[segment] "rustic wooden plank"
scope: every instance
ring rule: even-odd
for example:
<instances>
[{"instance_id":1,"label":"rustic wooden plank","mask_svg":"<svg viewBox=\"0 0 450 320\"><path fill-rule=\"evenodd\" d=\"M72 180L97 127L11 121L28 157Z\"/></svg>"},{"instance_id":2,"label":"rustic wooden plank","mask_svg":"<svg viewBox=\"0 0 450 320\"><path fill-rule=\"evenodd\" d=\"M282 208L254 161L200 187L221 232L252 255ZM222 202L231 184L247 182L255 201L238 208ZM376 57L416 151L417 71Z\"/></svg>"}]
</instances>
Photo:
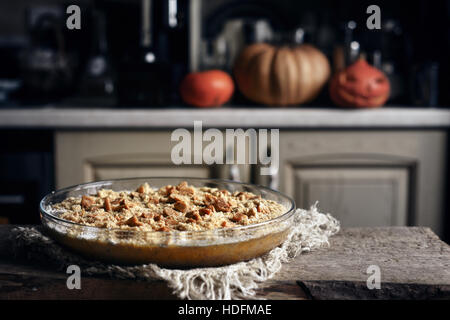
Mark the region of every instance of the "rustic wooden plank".
<instances>
[{"instance_id":1,"label":"rustic wooden plank","mask_svg":"<svg viewBox=\"0 0 450 320\"><path fill-rule=\"evenodd\" d=\"M122 300L133 299L173 299L177 298L171 292L164 281L155 281L149 282L126 280L117 280L102 278L82 277L81 286L80 290L75 289L71 290L68 289L66 283L68 275L60 272L54 272L39 268L14 264L0 263L0 299L41 299L39 300L50 299L54 300L63 299L118 299Z\"/></svg>"},{"instance_id":2,"label":"rustic wooden plank","mask_svg":"<svg viewBox=\"0 0 450 320\"><path fill-rule=\"evenodd\" d=\"M0 225L0 257L4 256L8 254L9 254L8 249L8 245L9 245L7 240L9 236L9 231L14 227L11 225Z\"/></svg>"},{"instance_id":3,"label":"rustic wooden plank","mask_svg":"<svg viewBox=\"0 0 450 320\"><path fill-rule=\"evenodd\" d=\"M67 275L61 272L47 270L41 267L26 265L14 261L0 263L0 299L66 299L143 299L147 300L156 299L162 300L167 299L176 299L171 290L164 281L137 281L131 280L111 279L99 277L82 277L80 290L69 290L66 285ZM259 295L267 299L280 299L284 300L303 299L307 298L300 286L293 281L267 281L264 286L259 291Z\"/></svg>"},{"instance_id":4,"label":"rustic wooden plank","mask_svg":"<svg viewBox=\"0 0 450 320\"><path fill-rule=\"evenodd\" d=\"M365 281L364 282L348 281L326 281L319 280L315 281L298 281L308 299L319 299L324 300L337 299L341 300L346 299L376 299L391 300L395 299L408 300L418 300L431 299L446 300L450 299L450 286L446 285L436 285L416 284L410 283L406 284L402 283L390 283L382 282L380 290L369 290Z\"/></svg>"},{"instance_id":5,"label":"rustic wooden plank","mask_svg":"<svg viewBox=\"0 0 450 320\"><path fill-rule=\"evenodd\" d=\"M325 247L306 254L301 255L292 263L286 264L284 270L279 276L280 280L294 277L301 281L313 280L334 281L357 281L367 282L367 268L371 265L378 265L381 270L382 281L396 283L437 284L450 285L450 247L442 241L428 228L416 227L390 227L388 228L354 228L344 229L330 239L331 248Z\"/></svg>"},{"instance_id":6,"label":"rustic wooden plank","mask_svg":"<svg viewBox=\"0 0 450 320\"><path fill-rule=\"evenodd\" d=\"M383 228L351 228L342 230L339 234L331 238L331 247L318 249L313 252L300 255L292 262L284 265L282 270L275 277L262 285L259 294L268 299L386 299L398 298L407 299L427 298L444 299L450 297L450 247L441 241L429 228L385 227ZM0 298L8 299L25 298L103 299L111 298L116 299L136 298L143 299L166 299L174 298L163 281L143 282L90 277L83 280L82 290L68 290L65 284L67 275L33 266L26 262L13 261L6 255L7 249L6 238L12 226L0 226L0 254L5 262L0 264ZM371 265L379 265L381 272L381 290L368 290L366 283L368 276L367 267Z\"/></svg>"},{"instance_id":7,"label":"rustic wooden plank","mask_svg":"<svg viewBox=\"0 0 450 320\"><path fill-rule=\"evenodd\" d=\"M445 298L450 296L450 247L442 241L428 228L416 227L390 227L388 228L354 228L344 229L330 240L331 247L317 250L311 253L300 255L293 263L284 265L283 272L277 275L277 280L283 280L296 278L312 298L321 299L333 299L362 298L366 299L421 298ZM371 265L376 265L380 267L381 275L381 289L368 290L366 282L368 278L367 269Z\"/></svg>"},{"instance_id":8,"label":"rustic wooden plank","mask_svg":"<svg viewBox=\"0 0 450 320\"><path fill-rule=\"evenodd\" d=\"M273 279L267 281L261 285L257 292L258 297L270 300L306 300L311 299L301 286L293 280L279 280Z\"/></svg>"}]
</instances>

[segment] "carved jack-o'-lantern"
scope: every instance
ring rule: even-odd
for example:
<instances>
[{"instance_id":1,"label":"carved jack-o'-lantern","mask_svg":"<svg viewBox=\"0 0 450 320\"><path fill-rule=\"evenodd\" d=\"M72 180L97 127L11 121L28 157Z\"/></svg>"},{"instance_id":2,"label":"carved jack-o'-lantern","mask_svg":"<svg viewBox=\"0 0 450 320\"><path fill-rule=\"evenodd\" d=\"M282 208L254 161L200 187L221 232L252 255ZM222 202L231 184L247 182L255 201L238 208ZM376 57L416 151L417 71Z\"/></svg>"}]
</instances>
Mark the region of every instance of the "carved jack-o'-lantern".
<instances>
[{"instance_id":1,"label":"carved jack-o'-lantern","mask_svg":"<svg viewBox=\"0 0 450 320\"><path fill-rule=\"evenodd\" d=\"M388 79L383 72L371 66L364 60L364 59L360 59L345 69L335 74L332 79L330 85L330 96L334 103L340 106L347 107L361 107L359 108L369 107L373 108L382 106L388 100L390 93L390 84Z\"/></svg>"}]
</instances>

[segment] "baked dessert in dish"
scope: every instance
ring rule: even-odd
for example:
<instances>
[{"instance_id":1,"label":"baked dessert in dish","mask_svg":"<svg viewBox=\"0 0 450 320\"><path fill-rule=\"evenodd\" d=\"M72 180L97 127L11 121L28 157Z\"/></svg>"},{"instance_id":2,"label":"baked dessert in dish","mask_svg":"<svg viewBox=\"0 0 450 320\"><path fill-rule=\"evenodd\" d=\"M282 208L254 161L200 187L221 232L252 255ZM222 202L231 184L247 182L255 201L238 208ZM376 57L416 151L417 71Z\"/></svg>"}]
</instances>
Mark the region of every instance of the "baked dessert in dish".
<instances>
[{"instance_id":1,"label":"baked dessert in dish","mask_svg":"<svg viewBox=\"0 0 450 320\"><path fill-rule=\"evenodd\" d=\"M154 189L146 182L138 187L135 191L123 191L117 192L110 189L101 189L94 195L84 195L80 197L70 197L59 203L53 205L53 209L61 212L60 217L67 220L86 225L104 228L114 228L127 229L134 228L147 231L200 231L254 224L272 219L284 213L286 208L277 202L265 199L250 192L238 191L232 193L225 189L191 186L185 180L175 186L169 185Z\"/></svg>"},{"instance_id":2,"label":"baked dessert in dish","mask_svg":"<svg viewBox=\"0 0 450 320\"><path fill-rule=\"evenodd\" d=\"M290 198L276 191L263 187L223 180L188 178L134 178L88 183L64 189L48 195L41 201L41 220L49 235L67 247L93 259L123 264L157 263L162 266L173 267L215 266L233 263L257 257L282 243L289 232L292 225L296 205Z\"/></svg>"}]
</instances>

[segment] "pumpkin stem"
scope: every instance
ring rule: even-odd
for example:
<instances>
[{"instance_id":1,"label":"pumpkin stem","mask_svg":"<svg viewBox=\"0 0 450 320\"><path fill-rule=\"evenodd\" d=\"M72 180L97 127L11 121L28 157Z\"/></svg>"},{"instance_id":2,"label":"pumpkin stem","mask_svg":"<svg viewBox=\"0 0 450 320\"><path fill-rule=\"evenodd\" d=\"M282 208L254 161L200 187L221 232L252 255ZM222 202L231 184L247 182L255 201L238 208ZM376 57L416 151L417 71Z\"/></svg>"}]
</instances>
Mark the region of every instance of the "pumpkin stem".
<instances>
[{"instance_id":1,"label":"pumpkin stem","mask_svg":"<svg viewBox=\"0 0 450 320\"><path fill-rule=\"evenodd\" d=\"M294 42L296 45L300 45L304 43L305 32L303 28L297 28L294 33Z\"/></svg>"}]
</instances>

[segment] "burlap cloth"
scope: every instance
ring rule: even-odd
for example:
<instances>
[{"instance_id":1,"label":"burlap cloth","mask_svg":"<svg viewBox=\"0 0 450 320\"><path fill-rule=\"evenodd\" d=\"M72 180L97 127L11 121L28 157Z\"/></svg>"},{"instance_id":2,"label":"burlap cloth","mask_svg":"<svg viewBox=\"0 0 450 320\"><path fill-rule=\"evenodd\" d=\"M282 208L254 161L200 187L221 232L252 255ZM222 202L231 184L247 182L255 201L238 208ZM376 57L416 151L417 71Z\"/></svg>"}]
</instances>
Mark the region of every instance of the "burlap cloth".
<instances>
[{"instance_id":1,"label":"burlap cloth","mask_svg":"<svg viewBox=\"0 0 450 320\"><path fill-rule=\"evenodd\" d=\"M282 267L282 263L287 263L299 254L313 250L324 245L329 245L328 238L339 231L339 222L330 215L319 213L316 205L309 210L298 209L295 216L294 226L286 241L280 246L262 256L249 261L221 267L209 268L198 268L186 270L170 269L161 268L154 264L130 266L121 266L88 260L76 254L65 249L41 232L41 227L17 227L13 229L10 237L12 253L17 256L24 256L35 263L53 266L60 270L66 270L69 265L79 265L82 275L97 276L108 276L112 278L141 280L142 281L159 279L167 281L168 285L179 298L186 299L257 299L256 290L259 284L273 277Z\"/></svg>"}]
</instances>

